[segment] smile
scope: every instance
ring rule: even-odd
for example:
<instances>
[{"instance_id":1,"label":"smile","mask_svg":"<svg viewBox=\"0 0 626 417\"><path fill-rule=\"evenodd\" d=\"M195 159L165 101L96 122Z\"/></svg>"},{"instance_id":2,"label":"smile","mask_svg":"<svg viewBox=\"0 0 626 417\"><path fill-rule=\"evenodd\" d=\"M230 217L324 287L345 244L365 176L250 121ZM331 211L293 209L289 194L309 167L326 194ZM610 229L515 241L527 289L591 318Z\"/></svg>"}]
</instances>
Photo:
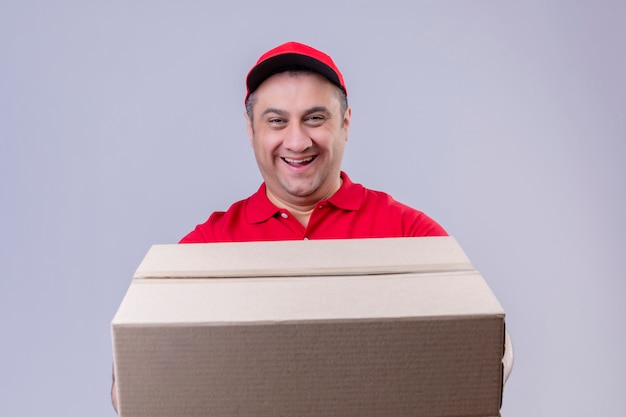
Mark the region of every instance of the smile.
<instances>
[{"instance_id":1,"label":"smile","mask_svg":"<svg viewBox=\"0 0 626 417\"><path fill-rule=\"evenodd\" d=\"M311 156L311 157L300 159L289 158L285 157L281 157L282 160L291 165L306 165L312 162L316 157L317 156Z\"/></svg>"}]
</instances>

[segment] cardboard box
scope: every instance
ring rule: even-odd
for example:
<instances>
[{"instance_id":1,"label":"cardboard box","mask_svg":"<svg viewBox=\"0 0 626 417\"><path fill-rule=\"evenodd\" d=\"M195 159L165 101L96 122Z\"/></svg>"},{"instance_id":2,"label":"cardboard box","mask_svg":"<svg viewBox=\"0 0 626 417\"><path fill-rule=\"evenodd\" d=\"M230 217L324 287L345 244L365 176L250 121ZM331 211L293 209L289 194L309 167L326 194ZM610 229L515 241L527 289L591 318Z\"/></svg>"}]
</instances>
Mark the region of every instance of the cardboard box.
<instances>
[{"instance_id":1,"label":"cardboard box","mask_svg":"<svg viewBox=\"0 0 626 417\"><path fill-rule=\"evenodd\" d=\"M504 310L453 237L419 238L269 242L153 246L143 260L112 323L115 370L121 417L199 416L449 416L497 416L501 405Z\"/></svg>"}]
</instances>

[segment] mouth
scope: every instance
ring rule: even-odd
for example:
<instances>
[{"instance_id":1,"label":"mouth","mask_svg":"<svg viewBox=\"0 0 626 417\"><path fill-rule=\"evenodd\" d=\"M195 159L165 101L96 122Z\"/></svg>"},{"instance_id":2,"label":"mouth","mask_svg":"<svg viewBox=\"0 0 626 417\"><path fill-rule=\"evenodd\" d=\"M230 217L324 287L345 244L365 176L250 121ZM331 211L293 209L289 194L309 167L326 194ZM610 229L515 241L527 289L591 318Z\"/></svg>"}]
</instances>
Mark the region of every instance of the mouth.
<instances>
[{"instance_id":1,"label":"mouth","mask_svg":"<svg viewBox=\"0 0 626 417\"><path fill-rule=\"evenodd\" d=\"M289 165L294 167L298 166L305 166L309 164L315 160L317 156L309 156L311 157L296 159L298 158L293 158L281 157L281 159Z\"/></svg>"}]
</instances>

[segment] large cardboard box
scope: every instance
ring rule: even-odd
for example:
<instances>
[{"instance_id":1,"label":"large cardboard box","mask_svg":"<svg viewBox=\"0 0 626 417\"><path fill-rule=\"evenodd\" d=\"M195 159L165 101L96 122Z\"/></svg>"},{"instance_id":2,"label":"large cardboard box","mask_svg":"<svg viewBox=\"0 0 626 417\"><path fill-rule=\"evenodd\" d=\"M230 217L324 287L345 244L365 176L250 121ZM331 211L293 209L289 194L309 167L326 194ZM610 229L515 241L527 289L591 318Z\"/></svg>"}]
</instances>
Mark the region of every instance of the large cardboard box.
<instances>
[{"instance_id":1,"label":"large cardboard box","mask_svg":"<svg viewBox=\"0 0 626 417\"><path fill-rule=\"evenodd\" d=\"M450 237L236 243L153 246L140 265L112 323L114 357L120 415L124 417L243 416L367 416L482 417L498 415L501 402L504 335L504 310L455 240Z\"/></svg>"}]
</instances>

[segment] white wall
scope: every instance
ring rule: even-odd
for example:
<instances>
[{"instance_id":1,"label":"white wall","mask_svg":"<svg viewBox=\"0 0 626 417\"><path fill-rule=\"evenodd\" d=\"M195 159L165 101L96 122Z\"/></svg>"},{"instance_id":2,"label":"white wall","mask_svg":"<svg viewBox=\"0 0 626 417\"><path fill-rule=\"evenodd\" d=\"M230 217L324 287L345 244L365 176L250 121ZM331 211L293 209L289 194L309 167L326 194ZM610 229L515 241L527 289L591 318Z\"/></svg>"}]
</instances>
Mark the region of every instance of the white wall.
<instances>
[{"instance_id":1,"label":"white wall","mask_svg":"<svg viewBox=\"0 0 626 417\"><path fill-rule=\"evenodd\" d=\"M246 136L243 114L244 76L261 52L289 39L307 42L331 54L345 74L354 120L344 167L355 181L392 193L399 200L426 211L457 237L504 305L516 348L516 367L504 393L503 417L623 415L626 411L625 277L624 273L626 114L626 8L620 0L448 1L357 0L308 2L104 1L34 1L0 0L0 266L0 313L2 372L0 403L6 416L114 416L108 397L111 367L110 323L135 268L151 244L174 242L210 214L255 191L260 180Z\"/></svg>"}]
</instances>

